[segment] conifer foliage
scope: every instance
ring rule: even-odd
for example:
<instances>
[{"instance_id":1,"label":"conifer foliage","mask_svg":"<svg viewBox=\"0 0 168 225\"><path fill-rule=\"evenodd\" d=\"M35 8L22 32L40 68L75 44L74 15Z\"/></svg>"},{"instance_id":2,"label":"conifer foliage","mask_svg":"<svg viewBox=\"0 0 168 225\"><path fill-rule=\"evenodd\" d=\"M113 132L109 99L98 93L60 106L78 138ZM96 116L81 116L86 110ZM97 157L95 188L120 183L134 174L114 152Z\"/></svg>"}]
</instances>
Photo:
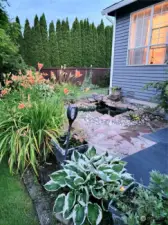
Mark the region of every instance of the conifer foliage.
<instances>
[{"instance_id":1,"label":"conifer foliage","mask_svg":"<svg viewBox=\"0 0 168 225\"><path fill-rule=\"evenodd\" d=\"M103 19L97 27L94 23L90 23L88 19L82 20L79 21L77 17L70 28L68 18L62 21L58 19L55 25L52 20L47 27L47 24L45 14L41 14L43 15L39 19L36 14L34 20L34 25L31 27L28 20L26 20L24 28L23 33L21 31L17 41L20 47L20 51L25 61L29 65L36 66L38 61L44 64L44 67L59 67L65 64L69 67L90 67L91 65L94 67L110 67L110 63L112 42L112 26L105 26L103 21ZM16 21L21 29L19 18L17 16Z\"/></svg>"}]
</instances>

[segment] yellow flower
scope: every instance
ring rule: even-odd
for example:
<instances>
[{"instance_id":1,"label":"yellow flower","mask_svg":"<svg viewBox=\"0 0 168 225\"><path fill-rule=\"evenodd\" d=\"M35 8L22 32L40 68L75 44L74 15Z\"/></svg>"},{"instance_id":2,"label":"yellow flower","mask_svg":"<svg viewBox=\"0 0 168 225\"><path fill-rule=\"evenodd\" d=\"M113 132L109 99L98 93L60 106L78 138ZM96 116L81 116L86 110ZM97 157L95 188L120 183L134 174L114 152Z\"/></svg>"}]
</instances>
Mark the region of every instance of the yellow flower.
<instances>
[{"instance_id":1,"label":"yellow flower","mask_svg":"<svg viewBox=\"0 0 168 225\"><path fill-rule=\"evenodd\" d=\"M120 189L121 192L124 192L125 191L125 187L123 186L121 186Z\"/></svg>"},{"instance_id":2,"label":"yellow flower","mask_svg":"<svg viewBox=\"0 0 168 225\"><path fill-rule=\"evenodd\" d=\"M91 89L89 88L87 88L86 87L85 92L87 92Z\"/></svg>"}]
</instances>

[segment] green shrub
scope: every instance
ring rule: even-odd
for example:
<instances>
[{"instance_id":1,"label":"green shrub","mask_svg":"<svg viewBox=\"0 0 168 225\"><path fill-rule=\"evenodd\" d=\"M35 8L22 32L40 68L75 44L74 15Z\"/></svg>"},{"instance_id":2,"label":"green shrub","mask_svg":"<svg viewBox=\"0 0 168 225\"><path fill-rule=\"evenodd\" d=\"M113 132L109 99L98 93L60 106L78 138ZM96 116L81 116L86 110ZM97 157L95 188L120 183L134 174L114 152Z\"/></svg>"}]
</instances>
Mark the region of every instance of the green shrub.
<instances>
[{"instance_id":1,"label":"green shrub","mask_svg":"<svg viewBox=\"0 0 168 225\"><path fill-rule=\"evenodd\" d=\"M152 82L145 85L144 89L147 89L152 88L156 89L157 93L157 95L155 97L156 101L157 99L159 103L159 106L165 110L165 112L168 112L168 80L164 80L166 81L156 82Z\"/></svg>"},{"instance_id":2,"label":"green shrub","mask_svg":"<svg viewBox=\"0 0 168 225\"><path fill-rule=\"evenodd\" d=\"M107 210L106 203L112 198L119 192L121 187L129 184L133 179L130 174L127 173L124 167L125 167L126 163L117 159L113 159L113 157L106 154L98 155L97 156L95 148L90 148L85 154L81 154L75 151L72 156L71 161L67 161L67 164L63 165L62 169L50 175L51 180L45 185L45 190L54 192L61 189L61 194L56 198L53 212L62 214L64 219L72 219L74 224L79 225L91 223L92 225L96 224L100 224L104 214ZM111 215L110 220L111 222Z\"/></svg>"},{"instance_id":3,"label":"green shrub","mask_svg":"<svg viewBox=\"0 0 168 225\"><path fill-rule=\"evenodd\" d=\"M9 156L9 163L10 171L14 170L13 169L14 165L16 165L17 169L22 171L28 166L32 166L35 172L37 172L36 168L39 160L45 160L48 154L51 150L50 139L56 139L60 134L64 123L65 115L65 111L63 103L59 98L44 99L44 100L39 99L35 101L28 98L23 94L22 98L22 102L18 102L21 100L21 93L17 95L20 92L13 92L5 99L1 100L1 113L2 117L0 119L0 159L1 161L5 154ZM12 98L10 101L10 96Z\"/></svg>"},{"instance_id":4,"label":"green shrub","mask_svg":"<svg viewBox=\"0 0 168 225\"><path fill-rule=\"evenodd\" d=\"M58 96L66 102L75 102L78 98L80 91L79 87L76 85L69 83L63 83L61 84L56 84L55 86L55 90L56 96Z\"/></svg>"}]
</instances>

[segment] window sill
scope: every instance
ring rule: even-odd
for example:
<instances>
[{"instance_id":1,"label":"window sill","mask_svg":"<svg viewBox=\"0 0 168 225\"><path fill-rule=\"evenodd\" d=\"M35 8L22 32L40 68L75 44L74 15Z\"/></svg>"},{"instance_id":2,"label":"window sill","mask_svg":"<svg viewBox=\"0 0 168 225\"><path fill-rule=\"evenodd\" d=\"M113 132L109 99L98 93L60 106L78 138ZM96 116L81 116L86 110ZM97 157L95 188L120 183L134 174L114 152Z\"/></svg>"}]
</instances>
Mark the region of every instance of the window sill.
<instances>
[{"instance_id":1,"label":"window sill","mask_svg":"<svg viewBox=\"0 0 168 225\"><path fill-rule=\"evenodd\" d=\"M166 67L167 66L168 68L168 64L142 64L138 65L125 65L128 67L143 67L146 66L144 67L150 66L148 67L153 66L161 66Z\"/></svg>"}]
</instances>

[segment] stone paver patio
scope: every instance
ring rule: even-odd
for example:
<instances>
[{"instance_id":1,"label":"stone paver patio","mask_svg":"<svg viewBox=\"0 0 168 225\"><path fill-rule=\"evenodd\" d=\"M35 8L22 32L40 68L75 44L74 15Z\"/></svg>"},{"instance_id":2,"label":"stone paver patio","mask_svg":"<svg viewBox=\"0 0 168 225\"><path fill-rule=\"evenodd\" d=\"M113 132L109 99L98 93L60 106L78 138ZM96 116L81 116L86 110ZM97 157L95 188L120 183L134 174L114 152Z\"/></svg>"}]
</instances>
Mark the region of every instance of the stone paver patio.
<instances>
[{"instance_id":1,"label":"stone paver patio","mask_svg":"<svg viewBox=\"0 0 168 225\"><path fill-rule=\"evenodd\" d=\"M110 154L122 158L133 154L143 150L155 144L155 142L149 140L144 138L143 135L147 133L153 132L148 124L138 125L129 125L122 120L122 115L117 115L119 116L112 117L107 114L103 115L95 111L93 112L80 112L74 126L79 127L83 130L86 135L87 140L90 146L95 146L98 153L103 153L107 151ZM152 127L156 130L166 126L166 123L162 121L154 121L150 123Z\"/></svg>"}]
</instances>

